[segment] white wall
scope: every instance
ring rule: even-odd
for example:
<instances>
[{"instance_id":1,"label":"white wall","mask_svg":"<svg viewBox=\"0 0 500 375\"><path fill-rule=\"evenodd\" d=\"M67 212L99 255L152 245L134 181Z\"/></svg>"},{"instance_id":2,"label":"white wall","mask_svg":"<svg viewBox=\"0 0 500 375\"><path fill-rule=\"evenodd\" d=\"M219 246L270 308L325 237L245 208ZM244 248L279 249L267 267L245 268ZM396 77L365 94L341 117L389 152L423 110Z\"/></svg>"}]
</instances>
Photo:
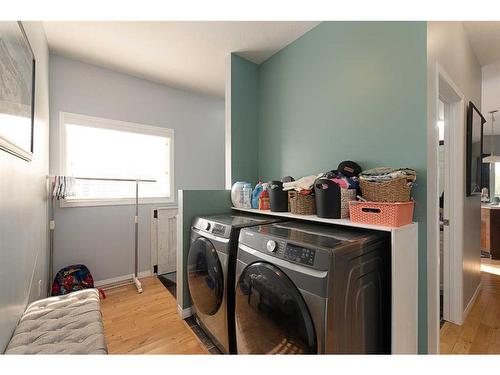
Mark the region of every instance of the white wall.
<instances>
[{"instance_id":1,"label":"white wall","mask_svg":"<svg viewBox=\"0 0 500 375\"><path fill-rule=\"evenodd\" d=\"M175 129L175 189L224 189L224 99L182 91L131 76L51 54L50 67L51 140L50 163L50 174L59 174L58 120L60 111L70 112ZM134 206L115 206L75 208L57 208L56 216L54 272L64 266L80 262L88 265L96 281L133 273L134 228L133 224ZM150 270L150 212L154 205L143 205L140 210L139 245L139 271Z\"/></svg>"},{"instance_id":2,"label":"white wall","mask_svg":"<svg viewBox=\"0 0 500 375\"><path fill-rule=\"evenodd\" d=\"M42 22L22 22L36 58L34 150L32 162L27 162L0 150L0 293L0 353L3 352L27 303L39 298L38 291L38 281L42 280L42 297L44 297L47 289L47 261L48 257L47 234L47 180L49 157L49 94L48 83L49 55Z\"/></svg>"},{"instance_id":3,"label":"white wall","mask_svg":"<svg viewBox=\"0 0 500 375\"><path fill-rule=\"evenodd\" d=\"M446 71L461 92L465 97L466 105L470 99L479 109L481 105L481 68L473 52L464 28L461 22L428 22L428 127L429 131L428 144L428 166L435 165L437 161L437 153L436 149L437 139L433 137L437 110L436 103L437 83L435 79L437 62ZM462 226L463 232L463 302L464 309L468 304L480 282L480 196L465 197L464 192L463 211L463 222L458 224ZM430 216L428 220L428 247L429 251L428 262L428 270L435 268L437 259L433 258L433 254L437 241L437 215L434 217L437 192L428 188L428 211ZM437 282L431 273L430 275L428 289L429 300L438 298L434 286ZM433 186L433 183L437 183L437 169L428 167L428 186ZM464 176L465 174L465 154L466 150L465 129L461 129L464 138L459 152L463 160ZM435 319L434 311L429 310L429 330L439 324ZM429 352L436 352L436 343L430 336L429 347ZM464 190L465 184L458 188Z\"/></svg>"},{"instance_id":4,"label":"white wall","mask_svg":"<svg viewBox=\"0 0 500 375\"><path fill-rule=\"evenodd\" d=\"M482 70L482 104L481 106L482 112L488 122L487 127L487 133L490 134L490 124L489 122L491 118L488 112L494 110L500 110L500 61L483 67ZM496 120L495 133L499 135L500 123L500 112L495 115ZM495 151L499 153L500 149Z\"/></svg>"}]
</instances>

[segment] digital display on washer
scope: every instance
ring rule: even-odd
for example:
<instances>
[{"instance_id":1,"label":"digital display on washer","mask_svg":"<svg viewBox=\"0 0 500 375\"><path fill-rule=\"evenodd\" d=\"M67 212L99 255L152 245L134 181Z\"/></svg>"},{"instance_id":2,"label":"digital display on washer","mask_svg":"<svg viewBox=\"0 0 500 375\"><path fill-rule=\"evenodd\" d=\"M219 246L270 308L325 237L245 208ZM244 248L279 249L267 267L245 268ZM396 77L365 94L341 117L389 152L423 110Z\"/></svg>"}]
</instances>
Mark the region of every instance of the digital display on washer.
<instances>
[{"instance_id":1,"label":"digital display on washer","mask_svg":"<svg viewBox=\"0 0 500 375\"><path fill-rule=\"evenodd\" d=\"M215 235L219 235L221 236L225 234L225 226L223 225L215 223L213 227L212 232Z\"/></svg>"},{"instance_id":2,"label":"digital display on washer","mask_svg":"<svg viewBox=\"0 0 500 375\"><path fill-rule=\"evenodd\" d=\"M316 250L304 248L303 247L291 244L287 244L285 250L284 254L284 258L295 262L307 265L312 266L314 265L314 261Z\"/></svg>"}]
</instances>

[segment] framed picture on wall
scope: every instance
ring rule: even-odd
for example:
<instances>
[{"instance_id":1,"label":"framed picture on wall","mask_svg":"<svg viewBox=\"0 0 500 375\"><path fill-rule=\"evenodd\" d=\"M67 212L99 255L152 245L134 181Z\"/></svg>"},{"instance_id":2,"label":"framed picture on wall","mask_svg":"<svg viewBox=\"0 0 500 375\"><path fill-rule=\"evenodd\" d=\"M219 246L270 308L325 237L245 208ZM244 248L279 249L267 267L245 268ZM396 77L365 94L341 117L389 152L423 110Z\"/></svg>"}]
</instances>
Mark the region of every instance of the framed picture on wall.
<instances>
[{"instance_id":1,"label":"framed picture on wall","mask_svg":"<svg viewBox=\"0 0 500 375\"><path fill-rule=\"evenodd\" d=\"M9 21L0 22L0 149L31 162L33 155L35 72L35 62L34 55L21 22Z\"/></svg>"},{"instance_id":2,"label":"framed picture on wall","mask_svg":"<svg viewBox=\"0 0 500 375\"><path fill-rule=\"evenodd\" d=\"M466 182L466 195L468 196L481 194L482 159L483 151L483 126L486 122L484 117L473 103L469 102L467 113L467 137Z\"/></svg>"}]
</instances>

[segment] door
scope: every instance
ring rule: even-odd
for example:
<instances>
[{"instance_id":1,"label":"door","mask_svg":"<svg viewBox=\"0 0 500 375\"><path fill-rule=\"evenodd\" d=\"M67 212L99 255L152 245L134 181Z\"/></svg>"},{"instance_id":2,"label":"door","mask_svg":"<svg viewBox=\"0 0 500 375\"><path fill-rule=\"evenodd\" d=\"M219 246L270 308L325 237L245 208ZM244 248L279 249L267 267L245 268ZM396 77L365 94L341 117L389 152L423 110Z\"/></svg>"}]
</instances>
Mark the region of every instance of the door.
<instances>
[{"instance_id":1,"label":"door","mask_svg":"<svg viewBox=\"0 0 500 375\"><path fill-rule=\"evenodd\" d=\"M311 316L300 292L289 278L279 269L274 265L264 262L258 262L250 265L244 269L238 281L236 289L236 326L237 352L243 354L300 354L317 353L317 341Z\"/></svg>"},{"instance_id":2,"label":"door","mask_svg":"<svg viewBox=\"0 0 500 375\"><path fill-rule=\"evenodd\" d=\"M222 268L217 252L213 244L207 239L203 237L198 237L192 243L188 255L188 284L191 297L197 313L201 313L207 315L214 315L219 309L221 305L223 297L224 283Z\"/></svg>"},{"instance_id":3,"label":"door","mask_svg":"<svg viewBox=\"0 0 500 375\"><path fill-rule=\"evenodd\" d=\"M176 249L177 214L176 210L164 209L157 209L157 216L156 228L157 238L157 263L158 267L157 274L163 274L170 273L176 271Z\"/></svg>"}]
</instances>

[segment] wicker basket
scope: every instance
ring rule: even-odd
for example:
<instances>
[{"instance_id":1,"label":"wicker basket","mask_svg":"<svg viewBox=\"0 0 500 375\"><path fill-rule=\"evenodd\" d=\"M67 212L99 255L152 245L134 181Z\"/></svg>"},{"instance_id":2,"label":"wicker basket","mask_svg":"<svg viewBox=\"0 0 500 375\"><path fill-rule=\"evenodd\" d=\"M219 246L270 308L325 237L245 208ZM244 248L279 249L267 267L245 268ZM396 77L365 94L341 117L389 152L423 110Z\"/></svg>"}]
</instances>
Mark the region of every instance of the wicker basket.
<instances>
[{"instance_id":1,"label":"wicker basket","mask_svg":"<svg viewBox=\"0 0 500 375\"><path fill-rule=\"evenodd\" d=\"M404 176L399 178L383 182L373 182L360 178L360 186L363 198L368 201L377 202L406 202L410 200L411 187L408 183L408 179Z\"/></svg>"},{"instance_id":2,"label":"wicker basket","mask_svg":"<svg viewBox=\"0 0 500 375\"><path fill-rule=\"evenodd\" d=\"M389 203L385 202L360 202L352 201L349 203L350 207L350 218L352 222L377 225L391 227L398 227L412 223L414 208L414 201Z\"/></svg>"},{"instance_id":3,"label":"wicker basket","mask_svg":"<svg viewBox=\"0 0 500 375\"><path fill-rule=\"evenodd\" d=\"M288 191L289 204L289 208L291 213L295 214L308 215L312 215L316 213L315 197L311 195L304 195L299 193L295 191Z\"/></svg>"},{"instance_id":4,"label":"wicker basket","mask_svg":"<svg viewBox=\"0 0 500 375\"><path fill-rule=\"evenodd\" d=\"M341 192L341 218L349 218L350 213L349 208L349 202L354 201L356 201L356 190L354 189L343 189L342 187Z\"/></svg>"}]
</instances>

